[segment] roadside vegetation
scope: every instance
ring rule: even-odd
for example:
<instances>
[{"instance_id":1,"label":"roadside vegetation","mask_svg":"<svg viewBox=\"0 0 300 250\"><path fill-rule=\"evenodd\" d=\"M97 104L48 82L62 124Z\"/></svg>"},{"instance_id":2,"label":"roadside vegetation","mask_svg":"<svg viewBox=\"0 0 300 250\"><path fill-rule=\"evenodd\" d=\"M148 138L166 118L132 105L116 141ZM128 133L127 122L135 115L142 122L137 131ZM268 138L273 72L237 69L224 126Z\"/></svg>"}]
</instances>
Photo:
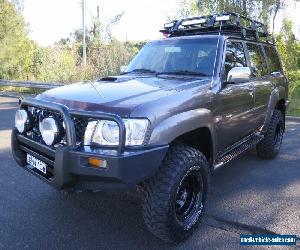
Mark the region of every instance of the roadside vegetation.
<instances>
[{"instance_id":1,"label":"roadside vegetation","mask_svg":"<svg viewBox=\"0 0 300 250\"><path fill-rule=\"evenodd\" d=\"M1 0L0 6L0 79L45 82L57 82L68 83L89 80L98 79L103 76L118 74L121 66L127 64L145 43L121 42L115 39L111 34L111 28L115 25L122 21L122 13L111 20L109 24L104 25L96 19L91 27L87 28L87 66L82 66L82 31L77 30L68 37L62 39L52 46L44 47L40 46L28 37L28 27L25 22L23 17L17 10L14 4L7 0ZM211 12L234 11L269 24L270 33L273 33L275 18L279 10L285 7L284 0L258 0L254 1L242 0L183 0L180 8L177 13L168 13L165 19L172 19L185 16L206 14ZM282 60L285 72L289 79L291 101L290 114L300 116L300 43L295 37L292 31L293 21L285 18L282 25L281 32L273 36Z\"/></svg>"},{"instance_id":2,"label":"roadside vegetation","mask_svg":"<svg viewBox=\"0 0 300 250\"><path fill-rule=\"evenodd\" d=\"M284 69L289 81L289 85L290 99L291 101L289 111L290 115L300 116L300 42L296 40L294 35L292 31L292 22L286 19L283 24L282 30L280 34L276 36L277 47L280 54Z\"/></svg>"},{"instance_id":3,"label":"roadside vegetation","mask_svg":"<svg viewBox=\"0 0 300 250\"><path fill-rule=\"evenodd\" d=\"M7 0L1 0L0 6L0 79L46 82L56 82L69 83L79 81L96 79L104 75L115 74L119 72L120 66L126 65L139 50L144 43L120 42L113 38L110 31L112 26L118 23L122 15L119 15L112 19L109 24L104 25L99 22L95 21L93 27L87 28L87 55L88 59L86 67L82 65L82 31L77 30L68 37L62 39L52 46L43 47L29 39L27 30L29 29L25 23L24 19L21 14L17 11L15 5Z\"/></svg>"}]
</instances>

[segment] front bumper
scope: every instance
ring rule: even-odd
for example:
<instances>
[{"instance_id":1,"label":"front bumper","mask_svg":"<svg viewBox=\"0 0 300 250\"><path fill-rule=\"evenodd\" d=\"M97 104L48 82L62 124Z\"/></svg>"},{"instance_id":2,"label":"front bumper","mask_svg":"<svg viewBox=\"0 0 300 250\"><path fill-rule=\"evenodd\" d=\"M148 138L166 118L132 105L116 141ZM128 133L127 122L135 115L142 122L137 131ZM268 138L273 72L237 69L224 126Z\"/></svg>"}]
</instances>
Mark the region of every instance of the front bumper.
<instances>
[{"instance_id":1,"label":"front bumper","mask_svg":"<svg viewBox=\"0 0 300 250\"><path fill-rule=\"evenodd\" d=\"M124 188L135 185L152 176L158 169L168 149L168 145L152 147L143 147L132 149L126 149L125 144L125 123L119 115L100 112L96 112L72 110L61 104L34 99L26 98L19 103L21 108L26 109L33 107L56 112L60 114L65 124L66 141L66 145L53 149L32 140L18 133L15 128L12 132L12 149L13 157L19 165L48 183L59 189L78 191L91 190L95 191L105 189L120 188ZM78 146L76 139L75 125L72 119L72 115L79 117L86 117L99 120L104 119L116 122L119 128L119 144L112 148L98 148L87 146ZM27 153L47 164L47 170L45 174L31 167L27 163ZM88 163L89 156L107 161L107 168L103 169L91 167Z\"/></svg>"},{"instance_id":2,"label":"front bumper","mask_svg":"<svg viewBox=\"0 0 300 250\"><path fill-rule=\"evenodd\" d=\"M87 146L76 148L69 146L63 146L54 150L36 142L31 140L19 134L15 128L12 132L12 150L13 156L17 163L23 168L60 190L77 191L83 191L88 190L97 191L105 189L126 188L135 185L152 176L158 169L168 149L168 145L158 146L149 148L130 150L126 150L121 154L114 150L95 148ZM26 163L28 153L47 164L47 173L46 175L33 168ZM107 161L107 168L104 169L91 167L87 162L88 157L96 157Z\"/></svg>"}]
</instances>

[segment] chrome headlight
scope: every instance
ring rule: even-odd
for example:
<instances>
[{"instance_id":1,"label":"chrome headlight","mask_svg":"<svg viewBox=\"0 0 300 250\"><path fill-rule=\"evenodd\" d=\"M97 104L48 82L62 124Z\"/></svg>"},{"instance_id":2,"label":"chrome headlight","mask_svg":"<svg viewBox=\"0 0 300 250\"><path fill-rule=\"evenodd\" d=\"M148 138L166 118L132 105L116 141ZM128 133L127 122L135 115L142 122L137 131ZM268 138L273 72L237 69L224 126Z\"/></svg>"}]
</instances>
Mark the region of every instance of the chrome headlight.
<instances>
[{"instance_id":1,"label":"chrome headlight","mask_svg":"<svg viewBox=\"0 0 300 250\"><path fill-rule=\"evenodd\" d=\"M15 126L17 129L19 133L23 133L29 130L32 124L32 117L31 113L23 109L19 109L21 110L17 110L15 116Z\"/></svg>"},{"instance_id":2,"label":"chrome headlight","mask_svg":"<svg viewBox=\"0 0 300 250\"><path fill-rule=\"evenodd\" d=\"M57 143L62 139L63 135L63 129L61 124L52 117L47 117L49 118L45 118L40 122L39 127L39 129L41 133L43 141L49 146L53 145L53 144Z\"/></svg>"},{"instance_id":3,"label":"chrome headlight","mask_svg":"<svg viewBox=\"0 0 300 250\"><path fill-rule=\"evenodd\" d=\"M90 145L91 143L95 143L101 145L119 145L119 128L116 122L112 121L102 120L100 121L93 121L88 124L85 134L85 139L84 141L85 145ZM130 146L142 145L144 141L147 130L149 123L148 119L123 119L125 124L126 132L126 140L125 145Z\"/></svg>"}]
</instances>

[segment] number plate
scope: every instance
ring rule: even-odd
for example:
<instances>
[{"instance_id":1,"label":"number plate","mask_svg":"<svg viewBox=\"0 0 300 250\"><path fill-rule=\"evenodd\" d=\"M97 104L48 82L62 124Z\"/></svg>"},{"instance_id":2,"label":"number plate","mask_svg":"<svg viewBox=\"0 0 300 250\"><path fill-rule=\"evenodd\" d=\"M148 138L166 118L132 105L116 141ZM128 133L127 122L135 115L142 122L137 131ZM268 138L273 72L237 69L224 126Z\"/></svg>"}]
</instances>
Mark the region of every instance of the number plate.
<instances>
[{"instance_id":1,"label":"number plate","mask_svg":"<svg viewBox=\"0 0 300 250\"><path fill-rule=\"evenodd\" d=\"M46 174L46 171L47 167L45 163L41 161L29 154L27 154L27 163L33 167L37 169L43 173Z\"/></svg>"}]
</instances>

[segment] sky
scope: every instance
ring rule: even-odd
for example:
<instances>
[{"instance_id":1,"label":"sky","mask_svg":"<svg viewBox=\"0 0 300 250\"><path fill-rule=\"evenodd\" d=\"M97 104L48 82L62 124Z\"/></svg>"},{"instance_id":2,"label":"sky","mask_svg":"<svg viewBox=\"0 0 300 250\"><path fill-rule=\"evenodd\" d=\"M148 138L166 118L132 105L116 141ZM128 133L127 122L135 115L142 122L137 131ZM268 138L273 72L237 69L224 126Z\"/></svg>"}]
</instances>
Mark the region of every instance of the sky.
<instances>
[{"instance_id":1,"label":"sky","mask_svg":"<svg viewBox=\"0 0 300 250\"><path fill-rule=\"evenodd\" d=\"M173 11L175 12L182 0L94 0L86 0L86 19L87 25L91 24L91 17L96 16L98 4L100 8L100 20L104 22L123 12L124 14L119 25L113 28L112 32L115 37L120 40L131 40L136 41L157 39L163 37L159 31L163 26L166 21L166 16ZM82 19L81 0L24 0L24 9L23 13L25 17L26 22L29 23L30 37L42 45L49 45L59 40L64 37L68 37L75 29L82 28Z\"/></svg>"},{"instance_id":2,"label":"sky","mask_svg":"<svg viewBox=\"0 0 300 250\"><path fill-rule=\"evenodd\" d=\"M100 19L103 23L124 11L124 15L121 20L120 24L114 27L112 31L113 35L118 39L122 41L129 40L134 41L151 40L163 37L159 31L167 20L167 16L175 12L179 7L182 0L86 0L86 20L87 26L91 24L91 17L96 16L97 10L97 4L100 8ZM29 23L30 37L41 45L46 46L69 36L71 32L82 27L81 0L24 0L24 8L23 12L26 22ZM286 10L285 14L294 20L295 26L294 31L300 39L300 1L297 5L289 4ZM278 33L283 15L282 11L278 16L276 25ZM288 3L292 0L286 0Z\"/></svg>"},{"instance_id":3,"label":"sky","mask_svg":"<svg viewBox=\"0 0 300 250\"><path fill-rule=\"evenodd\" d=\"M299 41L300 39L300 1L296 2L295 2L291 0L286 0L286 6L284 11L280 11L277 16L276 18L275 27L275 33L278 33L280 30L282 24L282 20L284 16L288 17L289 19L293 21L293 31Z\"/></svg>"}]
</instances>

